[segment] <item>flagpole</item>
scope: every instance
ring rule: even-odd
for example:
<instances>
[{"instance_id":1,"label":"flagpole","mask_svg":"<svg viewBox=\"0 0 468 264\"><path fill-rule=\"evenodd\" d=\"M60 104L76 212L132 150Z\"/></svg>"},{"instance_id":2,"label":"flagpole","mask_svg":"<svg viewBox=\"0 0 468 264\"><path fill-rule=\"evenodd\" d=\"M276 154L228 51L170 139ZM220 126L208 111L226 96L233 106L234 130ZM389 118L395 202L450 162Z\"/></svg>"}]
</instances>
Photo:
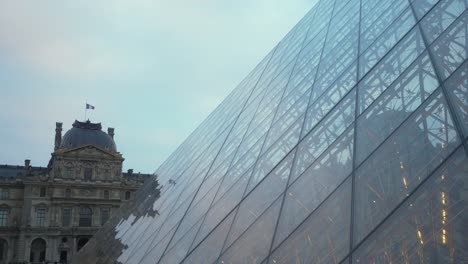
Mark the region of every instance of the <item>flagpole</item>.
<instances>
[{"instance_id":1,"label":"flagpole","mask_svg":"<svg viewBox=\"0 0 468 264\"><path fill-rule=\"evenodd\" d=\"M84 122L86 122L87 114L87 99L85 102L85 117Z\"/></svg>"}]
</instances>

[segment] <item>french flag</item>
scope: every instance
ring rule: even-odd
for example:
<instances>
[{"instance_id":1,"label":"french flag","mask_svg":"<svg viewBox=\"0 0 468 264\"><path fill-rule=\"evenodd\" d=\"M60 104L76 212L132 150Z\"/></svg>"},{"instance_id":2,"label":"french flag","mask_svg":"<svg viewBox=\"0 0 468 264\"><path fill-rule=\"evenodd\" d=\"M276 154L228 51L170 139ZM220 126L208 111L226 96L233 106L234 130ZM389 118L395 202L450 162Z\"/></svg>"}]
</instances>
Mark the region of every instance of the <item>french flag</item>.
<instances>
[{"instance_id":1,"label":"french flag","mask_svg":"<svg viewBox=\"0 0 468 264\"><path fill-rule=\"evenodd\" d=\"M96 108L94 106L86 103L86 109L90 109L93 110Z\"/></svg>"}]
</instances>

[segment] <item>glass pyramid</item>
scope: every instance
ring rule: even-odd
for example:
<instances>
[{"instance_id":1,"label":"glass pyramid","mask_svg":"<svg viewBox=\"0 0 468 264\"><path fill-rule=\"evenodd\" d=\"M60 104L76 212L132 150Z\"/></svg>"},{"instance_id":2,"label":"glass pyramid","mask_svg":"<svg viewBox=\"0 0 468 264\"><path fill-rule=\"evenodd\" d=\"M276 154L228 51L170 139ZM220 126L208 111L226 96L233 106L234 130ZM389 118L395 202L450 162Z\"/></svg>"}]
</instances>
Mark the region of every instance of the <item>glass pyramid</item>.
<instances>
[{"instance_id":1,"label":"glass pyramid","mask_svg":"<svg viewBox=\"0 0 468 264\"><path fill-rule=\"evenodd\" d=\"M156 182L152 178L137 194L136 205L123 208L88 244L73 263L171 263L461 263L468 263L468 143L468 55L468 0L321 0L286 36L155 172L162 186L161 195L157 200Z\"/></svg>"}]
</instances>

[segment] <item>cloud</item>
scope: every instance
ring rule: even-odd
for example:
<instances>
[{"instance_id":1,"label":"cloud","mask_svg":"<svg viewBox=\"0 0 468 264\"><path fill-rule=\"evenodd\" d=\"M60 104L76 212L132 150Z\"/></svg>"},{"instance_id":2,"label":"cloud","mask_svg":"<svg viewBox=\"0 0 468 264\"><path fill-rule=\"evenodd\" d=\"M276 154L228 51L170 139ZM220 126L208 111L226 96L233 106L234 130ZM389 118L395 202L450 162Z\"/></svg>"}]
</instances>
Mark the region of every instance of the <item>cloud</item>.
<instances>
[{"instance_id":1,"label":"cloud","mask_svg":"<svg viewBox=\"0 0 468 264\"><path fill-rule=\"evenodd\" d=\"M47 9L42 2L10 1L1 1L0 6L0 52L33 72L39 72L57 78L88 78L100 75L122 72L125 64L115 58L110 50L98 44L96 40L80 33L67 19L65 14L60 15L50 11L54 8Z\"/></svg>"}]
</instances>

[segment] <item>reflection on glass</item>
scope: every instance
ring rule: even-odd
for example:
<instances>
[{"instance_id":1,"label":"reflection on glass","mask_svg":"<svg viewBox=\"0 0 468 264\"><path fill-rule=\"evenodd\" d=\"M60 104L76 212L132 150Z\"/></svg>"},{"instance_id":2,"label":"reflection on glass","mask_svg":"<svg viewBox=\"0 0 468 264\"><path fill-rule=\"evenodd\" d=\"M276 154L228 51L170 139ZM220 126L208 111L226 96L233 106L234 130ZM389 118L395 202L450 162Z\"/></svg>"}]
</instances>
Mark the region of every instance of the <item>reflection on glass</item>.
<instances>
[{"instance_id":1,"label":"reflection on glass","mask_svg":"<svg viewBox=\"0 0 468 264\"><path fill-rule=\"evenodd\" d=\"M158 169L154 178L135 194L135 201L116 212L75 259L77 264L100 263L191 263L196 264L231 263L348 263L347 257L356 263L461 263L466 262L466 179L467 160L463 151L468 145L467 34L468 2L464 0L320 0L306 15ZM156 177L162 186L160 199L156 194Z\"/></svg>"},{"instance_id":2,"label":"reflection on glass","mask_svg":"<svg viewBox=\"0 0 468 264\"><path fill-rule=\"evenodd\" d=\"M424 102L437 87L438 83L436 76L427 54L425 54L416 60L384 93L358 118L357 131L357 164L359 164L392 132L400 125L402 121L410 115L420 104Z\"/></svg>"},{"instance_id":3,"label":"reflection on glass","mask_svg":"<svg viewBox=\"0 0 468 264\"><path fill-rule=\"evenodd\" d=\"M448 92L461 125L464 132L464 137L467 138L468 136L468 62L466 62L445 82L445 86Z\"/></svg>"},{"instance_id":4,"label":"reflection on glass","mask_svg":"<svg viewBox=\"0 0 468 264\"><path fill-rule=\"evenodd\" d=\"M308 218L298 229L291 234L289 238L276 249L272 254L269 263L287 264L292 263L339 263L347 253L349 249L349 242L351 203L351 178L347 178L349 179L341 186L315 211Z\"/></svg>"},{"instance_id":5,"label":"reflection on glass","mask_svg":"<svg viewBox=\"0 0 468 264\"><path fill-rule=\"evenodd\" d=\"M383 264L388 263L464 263L468 257L468 244L466 238L466 224L468 219L466 195L468 188L468 160L462 148L461 148L448 159L439 170L435 173L396 211L360 246L354 254L353 263Z\"/></svg>"},{"instance_id":6,"label":"reflection on glass","mask_svg":"<svg viewBox=\"0 0 468 264\"><path fill-rule=\"evenodd\" d=\"M279 243L311 213L315 210L324 199L351 173L352 167L353 141L354 134L352 128L342 136L327 152L322 158L318 160L295 181L287 190L285 201L278 225L275 241L275 246Z\"/></svg>"},{"instance_id":7,"label":"reflection on glass","mask_svg":"<svg viewBox=\"0 0 468 264\"><path fill-rule=\"evenodd\" d=\"M275 226L277 221L278 215L281 206L282 196L275 201L275 202L251 227L244 232L242 236L237 239L222 255L220 258L220 263L256 263L262 261L268 254L273 236ZM231 244L227 243L225 247L229 246Z\"/></svg>"},{"instance_id":8,"label":"reflection on glass","mask_svg":"<svg viewBox=\"0 0 468 264\"><path fill-rule=\"evenodd\" d=\"M464 12L461 17L458 18L431 46L431 48L435 56L436 64L440 69L444 79L448 77L453 72L468 58L468 36L466 28L468 21L468 12Z\"/></svg>"},{"instance_id":9,"label":"reflection on glass","mask_svg":"<svg viewBox=\"0 0 468 264\"><path fill-rule=\"evenodd\" d=\"M356 172L355 189L356 193L355 204L354 246L358 243L394 209L397 204L410 195L411 191L421 183L437 165L443 161L460 142L457 135L445 100L439 90L424 104L389 138L377 150Z\"/></svg>"}]
</instances>

